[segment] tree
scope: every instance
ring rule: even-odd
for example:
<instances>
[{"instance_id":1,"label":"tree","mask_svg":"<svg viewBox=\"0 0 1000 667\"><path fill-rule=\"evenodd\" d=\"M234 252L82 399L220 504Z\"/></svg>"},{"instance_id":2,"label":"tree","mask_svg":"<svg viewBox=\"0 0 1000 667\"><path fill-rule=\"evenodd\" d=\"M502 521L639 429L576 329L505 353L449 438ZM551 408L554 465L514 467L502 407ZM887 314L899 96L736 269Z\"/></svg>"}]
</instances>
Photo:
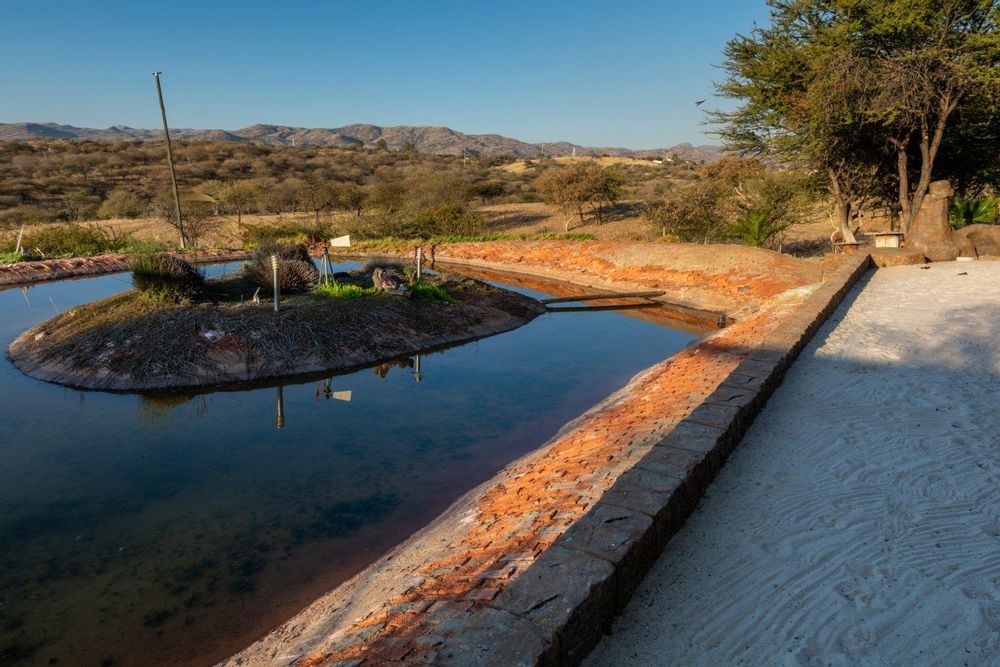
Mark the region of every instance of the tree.
<instances>
[{"instance_id":1,"label":"tree","mask_svg":"<svg viewBox=\"0 0 1000 667\"><path fill-rule=\"evenodd\" d=\"M622 179L617 173L600 167L592 163L576 163L569 166L549 168L536 179L536 188L545 199L566 213L564 231L569 231L570 221L574 214L579 217L581 226L585 221L585 213L588 206L593 206L600 221L600 207L607 203L617 201L622 192Z\"/></svg>"},{"instance_id":2,"label":"tree","mask_svg":"<svg viewBox=\"0 0 1000 667\"><path fill-rule=\"evenodd\" d=\"M144 206L142 200L133 192L126 190L113 190L105 199L102 203L98 213L101 217L132 220L141 216L144 211Z\"/></svg>"},{"instance_id":3,"label":"tree","mask_svg":"<svg viewBox=\"0 0 1000 667\"><path fill-rule=\"evenodd\" d=\"M406 194L406 189L400 181L396 180L379 180L370 184L367 188L368 202L370 206L380 209L387 213L393 213L402 207Z\"/></svg>"},{"instance_id":4,"label":"tree","mask_svg":"<svg viewBox=\"0 0 1000 667\"><path fill-rule=\"evenodd\" d=\"M676 186L660 201L645 205L643 216L659 230L664 237L672 237L680 241L708 243L721 237L724 226L724 219L721 206L723 198L721 183L717 180L704 178L690 183Z\"/></svg>"},{"instance_id":5,"label":"tree","mask_svg":"<svg viewBox=\"0 0 1000 667\"><path fill-rule=\"evenodd\" d=\"M903 230L907 231L919 211L933 178L934 168L953 115L961 105L972 106L986 94L994 107L1000 89L1000 3L996 0L952 0L945 2L915 2L911 0L884 0L863 3L836 25L839 37L872 63L875 98L872 111L876 128L895 152L900 215Z\"/></svg>"},{"instance_id":6,"label":"tree","mask_svg":"<svg viewBox=\"0 0 1000 667\"><path fill-rule=\"evenodd\" d=\"M624 192L625 178L617 171L610 169L595 168L589 170L588 179L588 184L591 195L591 204L599 224L603 224L603 209L605 205L612 205L621 199Z\"/></svg>"},{"instance_id":7,"label":"tree","mask_svg":"<svg viewBox=\"0 0 1000 667\"><path fill-rule=\"evenodd\" d=\"M257 184L249 180L239 180L226 184L220 193L220 198L222 203L236 212L238 225L242 223L242 212L256 203L261 194Z\"/></svg>"},{"instance_id":8,"label":"tree","mask_svg":"<svg viewBox=\"0 0 1000 667\"><path fill-rule=\"evenodd\" d=\"M336 193L335 200L338 206L354 212L356 217L360 217L365 205L368 200L368 194L361 187L354 183L345 183L336 188Z\"/></svg>"},{"instance_id":9,"label":"tree","mask_svg":"<svg viewBox=\"0 0 1000 667\"><path fill-rule=\"evenodd\" d=\"M771 25L733 39L726 45L724 67L728 78L717 86L721 95L741 101L735 112L714 112L711 118L723 126L719 133L730 148L746 153L767 155L822 171L827 175L834 204L832 215L842 240L852 241L851 215L868 199L884 199L891 185L904 229L910 224L926 194L952 115L964 105L973 107L981 97L994 98L1000 88L1000 43L997 32L1000 0L769 0Z\"/></svg>"},{"instance_id":10,"label":"tree","mask_svg":"<svg viewBox=\"0 0 1000 667\"><path fill-rule=\"evenodd\" d=\"M497 198L506 194L506 187L503 182L495 181L486 181L473 184L469 189L468 193L470 197L479 198L484 206L492 202Z\"/></svg>"},{"instance_id":11,"label":"tree","mask_svg":"<svg viewBox=\"0 0 1000 667\"><path fill-rule=\"evenodd\" d=\"M319 178L314 175L306 181L305 186L301 194L301 198L309 210L313 211L315 215L315 220L318 224L320 217L320 212L327 208L332 206L335 200L335 192L329 181Z\"/></svg>"}]
</instances>

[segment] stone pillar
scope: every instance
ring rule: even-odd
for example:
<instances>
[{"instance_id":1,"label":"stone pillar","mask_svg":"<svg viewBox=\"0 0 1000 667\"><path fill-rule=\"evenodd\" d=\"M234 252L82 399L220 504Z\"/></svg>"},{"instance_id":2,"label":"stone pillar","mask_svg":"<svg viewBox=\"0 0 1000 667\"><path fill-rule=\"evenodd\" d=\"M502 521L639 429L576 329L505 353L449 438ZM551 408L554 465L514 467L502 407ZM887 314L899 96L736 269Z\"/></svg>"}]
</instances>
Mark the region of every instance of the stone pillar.
<instances>
[{"instance_id":1,"label":"stone pillar","mask_svg":"<svg viewBox=\"0 0 1000 667\"><path fill-rule=\"evenodd\" d=\"M921 251L930 261L953 261L960 255L974 256L975 251L965 238L955 236L949 224L949 201L954 192L948 181L942 180L931 183L921 207L906 234L906 247Z\"/></svg>"}]
</instances>

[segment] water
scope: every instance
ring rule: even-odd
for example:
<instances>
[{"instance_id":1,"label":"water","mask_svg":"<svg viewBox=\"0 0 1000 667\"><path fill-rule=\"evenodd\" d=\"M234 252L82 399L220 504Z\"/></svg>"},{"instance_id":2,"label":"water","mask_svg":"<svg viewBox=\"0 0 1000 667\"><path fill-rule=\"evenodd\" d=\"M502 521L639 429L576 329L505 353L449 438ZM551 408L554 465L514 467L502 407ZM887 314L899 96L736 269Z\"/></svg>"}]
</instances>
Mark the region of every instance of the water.
<instances>
[{"instance_id":1,"label":"water","mask_svg":"<svg viewBox=\"0 0 1000 667\"><path fill-rule=\"evenodd\" d=\"M425 525L463 493L550 438L558 428L625 383L634 373L676 352L693 336L613 312L544 315L516 331L420 357L421 382L412 367L395 365L279 387L158 397L78 391L26 378L5 359L0 368L0 665L209 664L243 647ZM130 288L127 275L111 275L0 291L0 340L4 348L20 333L61 310ZM283 405L284 428L276 428L279 391Z\"/></svg>"}]
</instances>

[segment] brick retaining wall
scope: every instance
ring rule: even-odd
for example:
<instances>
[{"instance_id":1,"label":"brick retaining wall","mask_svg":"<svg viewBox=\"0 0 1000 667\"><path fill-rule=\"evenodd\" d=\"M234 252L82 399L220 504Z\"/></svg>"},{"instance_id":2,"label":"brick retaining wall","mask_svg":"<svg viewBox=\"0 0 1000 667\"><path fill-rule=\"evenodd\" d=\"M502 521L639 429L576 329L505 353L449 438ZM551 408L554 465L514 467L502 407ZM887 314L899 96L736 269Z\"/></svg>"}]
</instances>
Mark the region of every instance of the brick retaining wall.
<instances>
[{"instance_id":1,"label":"brick retaining wall","mask_svg":"<svg viewBox=\"0 0 1000 667\"><path fill-rule=\"evenodd\" d=\"M290 664L295 666L414 664L493 665L575 664L588 653L693 507L800 350L871 261L860 253L835 271L814 291L777 299L637 376L629 385L563 429L551 442L513 464L450 508L438 520L257 643L230 659L228 664Z\"/></svg>"}]
</instances>

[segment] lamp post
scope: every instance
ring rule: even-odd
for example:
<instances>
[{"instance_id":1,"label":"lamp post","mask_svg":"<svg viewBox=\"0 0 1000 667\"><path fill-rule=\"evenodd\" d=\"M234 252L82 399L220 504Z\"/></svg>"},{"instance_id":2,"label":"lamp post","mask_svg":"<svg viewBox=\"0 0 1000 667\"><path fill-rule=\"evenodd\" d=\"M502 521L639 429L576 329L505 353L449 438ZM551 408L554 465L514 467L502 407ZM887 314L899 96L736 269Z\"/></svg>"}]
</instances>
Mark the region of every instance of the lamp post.
<instances>
[{"instance_id":1,"label":"lamp post","mask_svg":"<svg viewBox=\"0 0 1000 667\"><path fill-rule=\"evenodd\" d=\"M271 255L271 261L273 273L273 300L274 298L273 306L274 312L279 312L279 264L277 255Z\"/></svg>"}]
</instances>

